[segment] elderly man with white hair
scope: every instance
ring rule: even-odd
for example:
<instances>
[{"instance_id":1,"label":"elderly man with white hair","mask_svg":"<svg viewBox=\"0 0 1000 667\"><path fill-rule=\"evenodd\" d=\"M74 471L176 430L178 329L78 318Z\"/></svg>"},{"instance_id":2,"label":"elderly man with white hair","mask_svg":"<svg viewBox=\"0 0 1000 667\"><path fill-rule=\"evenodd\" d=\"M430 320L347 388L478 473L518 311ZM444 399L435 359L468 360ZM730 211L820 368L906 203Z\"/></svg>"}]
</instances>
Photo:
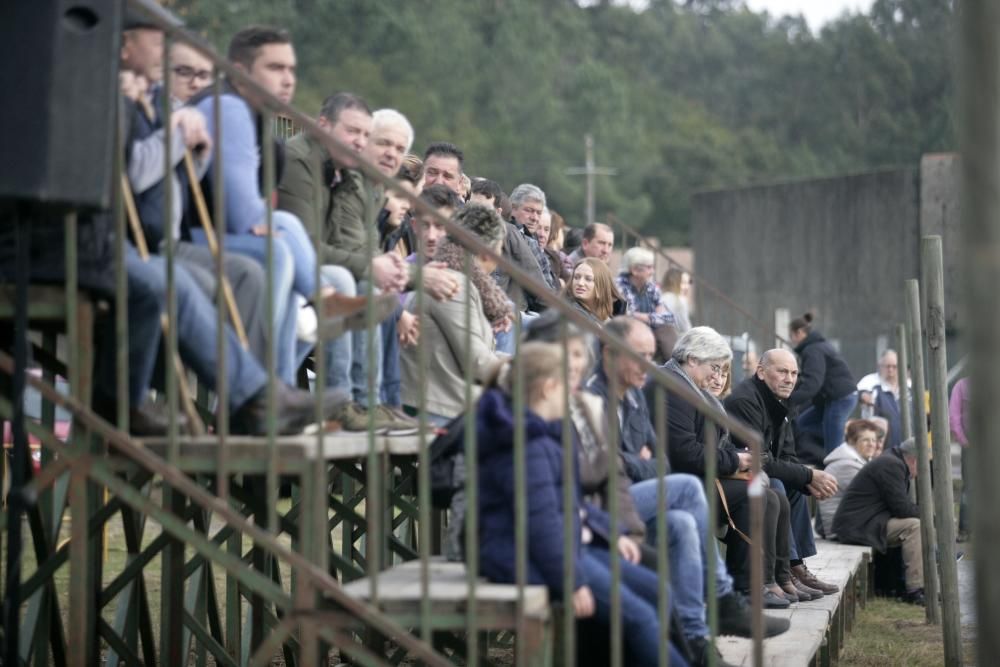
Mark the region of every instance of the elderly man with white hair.
<instances>
[{"instance_id":1,"label":"elderly man with white hair","mask_svg":"<svg viewBox=\"0 0 1000 667\"><path fill-rule=\"evenodd\" d=\"M675 324L675 319L673 315L662 301L660 288L653 279L654 268L654 254L648 249L636 246L629 249L623 256L621 271L616 279L616 286L627 303L627 314L647 324L654 329L661 326Z\"/></svg>"},{"instance_id":2,"label":"elderly man with white hair","mask_svg":"<svg viewBox=\"0 0 1000 667\"><path fill-rule=\"evenodd\" d=\"M376 164L380 172L387 176L395 176L401 166L403 158L409 151L414 139L414 130L407 118L397 110L385 108L375 111L372 115L371 131L368 142L362 153L367 160Z\"/></svg>"}]
</instances>

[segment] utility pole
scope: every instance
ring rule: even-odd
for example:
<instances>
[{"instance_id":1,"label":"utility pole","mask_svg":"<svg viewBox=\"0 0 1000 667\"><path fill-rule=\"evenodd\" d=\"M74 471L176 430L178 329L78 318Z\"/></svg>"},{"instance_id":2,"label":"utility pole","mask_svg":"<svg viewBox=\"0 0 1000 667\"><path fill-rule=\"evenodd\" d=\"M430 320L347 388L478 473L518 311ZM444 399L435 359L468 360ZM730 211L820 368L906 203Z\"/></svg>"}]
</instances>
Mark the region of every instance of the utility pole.
<instances>
[{"instance_id":1,"label":"utility pole","mask_svg":"<svg viewBox=\"0 0 1000 667\"><path fill-rule=\"evenodd\" d=\"M567 175L586 175L586 191L585 218L587 225L595 222L595 176L617 176L617 170L611 168L597 167L595 163L593 136L588 132L585 136L585 166L571 168L566 170Z\"/></svg>"}]
</instances>

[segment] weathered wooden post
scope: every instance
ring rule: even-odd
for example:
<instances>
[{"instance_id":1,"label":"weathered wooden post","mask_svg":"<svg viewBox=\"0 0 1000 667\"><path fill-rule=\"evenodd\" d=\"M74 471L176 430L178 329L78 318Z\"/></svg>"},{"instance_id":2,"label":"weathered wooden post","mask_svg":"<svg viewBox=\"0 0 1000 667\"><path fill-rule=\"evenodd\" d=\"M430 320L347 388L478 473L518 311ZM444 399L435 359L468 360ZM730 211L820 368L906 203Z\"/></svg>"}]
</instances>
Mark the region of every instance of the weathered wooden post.
<instances>
[{"instance_id":1,"label":"weathered wooden post","mask_svg":"<svg viewBox=\"0 0 1000 667\"><path fill-rule=\"evenodd\" d=\"M921 271L925 290L926 306L925 310L928 353L928 377L931 396L932 438L934 453L934 494L939 561L945 659L948 666L962 664L962 654L957 566L954 554L956 532L954 510L954 499L947 383L947 352L945 335L944 286L942 240L940 236L925 236L922 240Z\"/></svg>"},{"instance_id":2,"label":"weathered wooden post","mask_svg":"<svg viewBox=\"0 0 1000 667\"><path fill-rule=\"evenodd\" d=\"M960 58L960 128L963 176L961 209L964 223L966 302L973 316L967 322L970 348L971 440L977 462L972 471L971 508L976 553L994 554L1000 546L1000 532L994 506L993 492L1000 475L1000 448L982 445L1000 442L1000 421L997 417L996 402L1000 394L1000 349L996 346L1000 332L1000 310L996 306L997 286L1000 282L1000 186L1000 110L997 105L1000 94L1000 43L995 39L1000 27L1000 5L989 0L967 0L958 14L960 22L959 48ZM995 576L995 563L988 557L975 559L978 636L978 663L984 665L992 663L1000 653L1000 633L990 630L1000 626L1000 578Z\"/></svg>"},{"instance_id":3,"label":"weathered wooden post","mask_svg":"<svg viewBox=\"0 0 1000 667\"><path fill-rule=\"evenodd\" d=\"M901 438L905 440L913 436L913 413L911 391L909 384L910 373L909 368L909 343L907 339L906 325L901 323L897 325L897 346L899 394L899 404L901 413L902 429Z\"/></svg>"},{"instance_id":4,"label":"weathered wooden post","mask_svg":"<svg viewBox=\"0 0 1000 667\"><path fill-rule=\"evenodd\" d=\"M897 327L898 350L897 355L899 392L898 396L901 420L901 431L899 435L902 441L912 437L913 433L911 394L909 384L909 360L906 324L899 323ZM916 485L910 485L909 496L911 501L917 502Z\"/></svg>"},{"instance_id":5,"label":"weathered wooden post","mask_svg":"<svg viewBox=\"0 0 1000 667\"><path fill-rule=\"evenodd\" d=\"M914 422L913 430L918 452L917 494L920 511L922 548L924 571L924 587L926 603L926 621L937 625L940 621L938 603L938 579L934 548L936 544L927 432L927 412L924 400L925 391L924 366L920 309L920 289L918 280L906 280L906 291L907 329L909 333L909 349L911 353L913 409Z\"/></svg>"}]
</instances>

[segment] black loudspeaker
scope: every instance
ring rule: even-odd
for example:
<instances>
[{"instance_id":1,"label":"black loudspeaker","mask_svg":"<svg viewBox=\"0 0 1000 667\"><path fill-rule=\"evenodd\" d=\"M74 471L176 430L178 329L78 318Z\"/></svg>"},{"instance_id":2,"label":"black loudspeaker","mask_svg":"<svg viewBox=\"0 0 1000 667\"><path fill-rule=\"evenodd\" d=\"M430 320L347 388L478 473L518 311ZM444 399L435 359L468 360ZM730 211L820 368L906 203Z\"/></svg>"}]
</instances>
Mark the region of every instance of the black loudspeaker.
<instances>
[{"instance_id":1,"label":"black loudspeaker","mask_svg":"<svg viewBox=\"0 0 1000 667\"><path fill-rule=\"evenodd\" d=\"M123 9L123 0L1 0L0 13L0 199L13 199L80 207L109 208L111 200L113 155L118 114L118 75Z\"/></svg>"}]
</instances>

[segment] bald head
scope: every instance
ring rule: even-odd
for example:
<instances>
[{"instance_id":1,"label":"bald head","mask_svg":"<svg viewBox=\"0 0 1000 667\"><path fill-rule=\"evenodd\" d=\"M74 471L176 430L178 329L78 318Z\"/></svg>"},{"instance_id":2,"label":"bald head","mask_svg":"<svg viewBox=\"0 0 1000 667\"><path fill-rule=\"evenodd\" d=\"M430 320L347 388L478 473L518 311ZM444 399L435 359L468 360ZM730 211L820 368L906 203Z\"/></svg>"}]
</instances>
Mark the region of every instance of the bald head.
<instances>
[{"instance_id":1,"label":"bald head","mask_svg":"<svg viewBox=\"0 0 1000 667\"><path fill-rule=\"evenodd\" d=\"M795 387L799 373L797 360L794 354L787 350L781 349L770 349L762 355L756 374L759 379L764 382L776 397L780 399L787 399Z\"/></svg>"}]
</instances>

